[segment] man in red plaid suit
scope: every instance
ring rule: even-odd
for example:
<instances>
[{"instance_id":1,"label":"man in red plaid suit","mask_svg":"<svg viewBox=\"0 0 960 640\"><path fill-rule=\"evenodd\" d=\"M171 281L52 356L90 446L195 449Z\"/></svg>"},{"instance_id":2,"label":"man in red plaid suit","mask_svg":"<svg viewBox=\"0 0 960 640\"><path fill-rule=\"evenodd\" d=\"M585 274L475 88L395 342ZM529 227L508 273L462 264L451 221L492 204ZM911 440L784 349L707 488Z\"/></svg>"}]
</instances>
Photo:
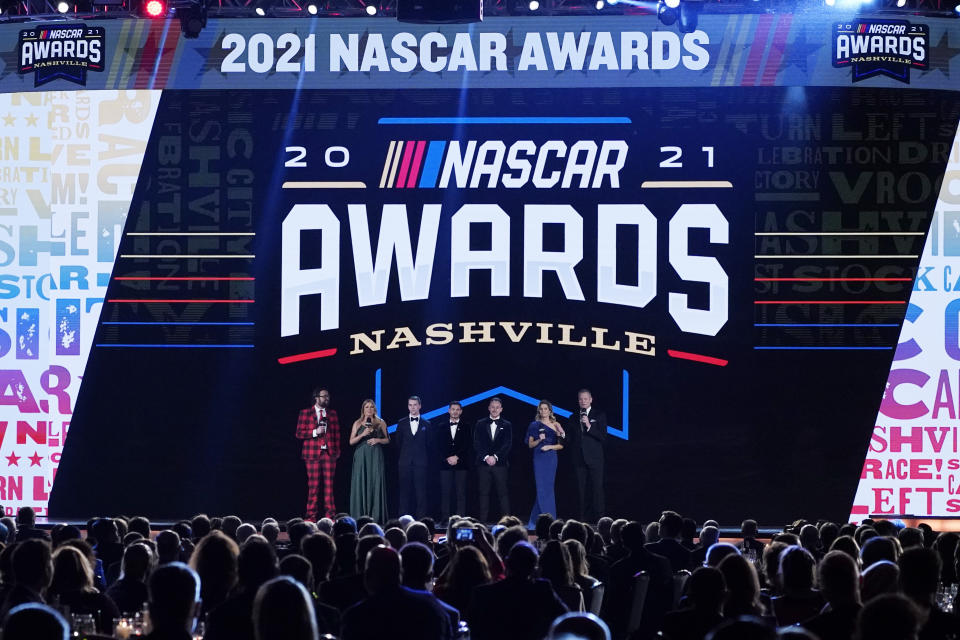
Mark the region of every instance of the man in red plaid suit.
<instances>
[{"instance_id":1,"label":"man in red plaid suit","mask_svg":"<svg viewBox=\"0 0 960 640\"><path fill-rule=\"evenodd\" d=\"M330 394L326 388L317 388L313 394L316 404L300 411L297 427L296 437L302 440L302 457L305 463L308 480L308 490L305 519L314 521L318 520L318 513L321 484L323 489L324 516L333 517L336 513L333 491L333 483L337 460L340 454L340 432L338 418L336 412L329 408Z\"/></svg>"}]
</instances>

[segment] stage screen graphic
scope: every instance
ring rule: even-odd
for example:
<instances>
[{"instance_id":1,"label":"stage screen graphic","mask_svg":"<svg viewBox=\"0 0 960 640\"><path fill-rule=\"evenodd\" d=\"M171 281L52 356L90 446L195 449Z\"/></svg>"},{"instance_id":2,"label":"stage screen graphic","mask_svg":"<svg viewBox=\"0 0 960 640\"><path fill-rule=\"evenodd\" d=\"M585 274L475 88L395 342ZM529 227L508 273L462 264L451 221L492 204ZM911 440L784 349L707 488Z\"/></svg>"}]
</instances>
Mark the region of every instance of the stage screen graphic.
<instances>
[{"instance_id":1,"label":"stage screen graphic","mask_svg":"<svg viewBox=\"0 0 960 640\"><path fill-rule=\"evenodd\" d=\"M910 322L910 295L960 118L956 93L934 90L950 59L914 69L911 86L890 69L852 69L831 45L844 34L780 19L720 17L689 37L661 36L656 21L639 23L662 51L629 59L637 73L624 70L624 33L604 66L589 67L607 48L596 34L583 60L554 66L570 21L519 21L507 72L492 53L487 66L429 70L377 55L378 42L395 43L398 26L333 33L317 28L317 53L296 20L259 35L240 21L215 21L206 44L177 45L165 80L147 76L144 88L56 93L72 114L91 101L128 103L126 139L65 125L91 152L58 146L58 111L43 93L0 94L0 115L47 113L37 131L20 132L20 149L46 149L77 177L77 193L54 186L49 216L35 214L29 197L14 193L16 221L33 216L38 253L54 272L64 258L83 266L97 245L99 263L88 267L98 302L86 303L77 341L64 340L80 281L60 281L38 320L40 363L75 355L83 384L71 387L66 441L44 444L43 491L11 493L3 504L45 506L58 518L113 511L179 518L199 511L291 516L302 511L306 484L294 423L316 385L325 385L345 427L358 417L362 400L372 397L389 426L405 415L408 395L422 396L425 416L443 418L449 401L462 400L467 423L484 416L489 398L499 396L515 433L509 480L513 510L525 517L533 501L532 460L522 438L540 397L552 400L561 417L576 409L577 389L588 387L606 416L606 496L610 513L644 519L665 508L729 522L751 516L773 523L802 514L842 519L849 515L905 314ZM29 409L11 376L2 396L11 417L0 453L22 474L38 427L11 428L14 421L51 421L52 405ZM122 152L134 160L119 190L103 177L98 198L82 185ZM444 28L449 60L483 52L484 34ZM304 53L293 58L301 73L279 67L283 46L267 57L264 36L276 41L294 25ZM577 511L570 464L562 454L557 486L560 516ZM30 308L20 300L7 309L10 344L29 338ZM351 451L345 439L335 482L338 507L348 505ZM56 392L49 373L22 369L37 397ZM24 265L25 236L9 231L10 263ZM115 192L123 226L108 231L106 195ZM935 25L915 31L924 48L951 34ZM759 56L740 43L751 28L763 43ZM87 85L124 79L109 66ZM20 368L26 351L11 349L3 356ZM542 69L531 33L543 32ZM391 507L396 508L392 462L388 466ZM519 70L529 47L531 82ZM412 29L423 49L426 32Z\"/></svg>"}]
</instances>

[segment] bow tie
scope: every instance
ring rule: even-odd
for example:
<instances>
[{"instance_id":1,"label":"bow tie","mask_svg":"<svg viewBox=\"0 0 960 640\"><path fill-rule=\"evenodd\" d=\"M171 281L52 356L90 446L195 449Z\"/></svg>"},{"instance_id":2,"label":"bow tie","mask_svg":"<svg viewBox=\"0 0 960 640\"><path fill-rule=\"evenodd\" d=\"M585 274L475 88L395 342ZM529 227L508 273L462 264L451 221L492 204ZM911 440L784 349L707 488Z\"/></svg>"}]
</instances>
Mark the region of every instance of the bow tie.
<instances>
[{"instance_id":1,"label":"bow tie","mask_svg":"<svg viewBox=\"0 0 960 640\"><path fill-rule=\"evenodd\" d=\"M410 418L410 422L418 422L419 420L419 418L417 417L412 417L414 418Z\"/></svg>"},{"instance_id":2,"label":"bow tie","mask_svg":"<svg viewBox=\"0 0 960 640\"><path fill-rule=\"evenodd\" d=\"M450 422L450 426L453 427L454 427L458 426L458 422Z\"/></svg>"}]
</instances>

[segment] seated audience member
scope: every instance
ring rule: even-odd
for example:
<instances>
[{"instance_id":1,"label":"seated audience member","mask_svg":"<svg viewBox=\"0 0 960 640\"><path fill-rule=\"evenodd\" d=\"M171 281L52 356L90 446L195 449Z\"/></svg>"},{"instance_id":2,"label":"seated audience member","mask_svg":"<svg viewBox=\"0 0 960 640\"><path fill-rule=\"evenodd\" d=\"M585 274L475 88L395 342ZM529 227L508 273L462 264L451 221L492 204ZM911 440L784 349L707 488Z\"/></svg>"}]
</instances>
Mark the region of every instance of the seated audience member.
<instances>
[{"instance_id":1,"label":"seated audience member","mask_svg":"<svg viewBox=\"0 0 960 640\"><path fill-rule=\"evenodd\" d=\"M937 606L936 597L941 571L940 558L936 551L921 546L912 546L904 551L899 561L900 573L900 584L903 594L912 601L919 611L922 622L920 636L921 640L945 640L960 637L960 618L952 614L945 613Z\"/></svg>"},{"instance_id":2,"label":"seated audience member","mask_svg":"<svg viewBox=\"0 0 960 640\"><path fill-rule=\"evenodd\" d=\"M238 558L238 587L227 600L211 611L207 618L205 640L254 640L252 617L253 603L258 589L266 582L278 574L278 564L275 550L265 539L257 535L249 538L240 550Z\"/></svg>"},{"instance_id":3,"label":"seated audience member","mask_svg":"<svg viewBox=\"0 0 960 640\"><path fill-rule=\"evenodd\" d=\"M539 640L546 635L554 618L568 611L566 606L560 601L547 581L535 578L537 555L535 548L528 542L519 542L512 546L506 560L507 577L503 581L476 588L469 609L472 640Z\"/></svg>"},{"instance_id":4,"label":"seated audience member","mask_svg":"<svg viewBox=\"0 0 960 640\"><path fill-rule=\"evenodd\" d=\"M549 532L550 528L554 521L553 515L543 513L538 515L534 524L534 534L536 538L535 546L540 552L550 539Z\"/></svg>"},{"instance_id":5,"label":"seated audience member","mask_svg":"<svg viewBox=\"0 0 960 640\"><path fill-rule=\"evenodd\" d=\"M830 550L836 550L844 552L851 556L856 561L859 567L860 561L860 549L853 537L846 535L841 535L836 538L829 547Z\"/></svg>"},{"instance_id":6,"label":"seated audience member","mask_svg":"<svg viewBox=\"0 0 960 640\"><path fill-rule=\"evenodd\" d=\"M719 541L719 530L715 527L711 526L707 526L700 530L699 543L691 552L690 560L691 568L695 569L699 567L705 566L707 553L710 547Z\"/></svg>"},{"instance_id":7,"label":"seated audience member","mask_svg":"<svg viewBox=\"0 0 960 640\"><path fill-rule=\"evenodd\" d=\"M581 588L574 580L572 565L569 552L562 542L552 540L547 542L540 555L538 564L539 576L550 583L555 593L571 612L584 612L584 597Z\"/></svg>"},{"instance_id":8,"label":"seated audience member","mask_svg":"<svg viewBox=\"0 0 960 640\"><path fill-rule=\"evenodd\" d=\"M614 520L612 518L604 516L599 519L597 525L597 531L605 548L612 544L612 540L611 531Z\"/></svg>"},{"instance_id":9,"label":"seated audience member","mask_svg":"<svg viewBox=\"0 0 960 640\"><path fill-rule=\"evenodd\" d=\"M202 615L204 616L224 602L237 583L239 549L234 541L219 531L215 530L198 542L190 560L190 567L199 575L201 587Z\"/></svg>"},{"instance_id":10,"label":"seated audience member","mask_svg":"<svg viewBox=\"0 0 960 640\"><path fill-rule=\"evenodd\" d=\"M960 541L960 535L954 532L943 532L936 537L931 547L937 552L941 560L941 582L946 585L954 584L958 581L955 562L954 561L958 545Z\"/></svg>"},{"instance_id":11,"label":"seated audience member","mask_svg":"<svg viewBox=\"0 0 960 640\"><path fill-rule=\"evenodd\" d=\"M611 565L629 555L628 551L622 543L620 534L624 525L628 524L628 520L624 519L616 519L611 523L610 532L610 541L605 550L605 555L608 561Z\"/></svg>"},{"instance_id":12,"label":"seated audience member","mask_svg":"<svg viewBox=\"0 0 960 640\"><path fill-rule=\"evenodd\" d=\"M321 585L319 595L321 601L338 609L342 614L348 609L365 598L368 594L365 585L364 567L368 553L377 546L386 545L387 541L383 537L377 536L363 536L356 544L355 554L357 571L351 575L335 578ZM339 552L340 547L339 542L337 546Z\"/></svg>"},{"instance_id":13,"label":"seated audience member","mask_svg":"<svg viewBox=\"0 0 960 640\"><path fill-rule=\"evenodd\" d=\"M776 640L777 634L774 626L757 617L749 616L742 616L723 623L712 632L706 636L706 640Z\"/></svg>"},{"instance_id":14,"label":"seated audience member","mask_svg":"<svg viewBox=\"0 0 960 640\"><path fill-rule=\"evenodd\" d=\"M725 596L725 582L722 574L717 568L701 567L696 569L686 583L686 600L688 607L666 614L661 629L667 640L703 640L707 633L723 622L722 610Z\"/></svg>"},{"instance_id":15,"label":"seated audience member","mask_svg":"<svg viewBox=\"0 0 960 640\"><path fill-rule=\"evenodd\" d=\"M825 522L820 525L819 532L822 549L831 550L833 542L839 537L839 528L835 523L829 522Z\"/></svg>"},{"instance_id":16,"label":"seated audience member","mask_svg":"<svg viewBox=\"0 0 960 640\"><path fill-rule=\"evenodd\" d=\"M244 523L237 528L236 535L237 544L242 546L244 542L252 536L257 534L257 530L252 524Z\"/></svg>"},{"instance_id":17,"label":"seated audience member","mask_svg":"<svg viewBox=\"0 0 960 640\"><path fill-rule=\"evenodd\" d=\"M800 545L809 552L817 562L823 556L822 545L819 530L814 524L807 524L802 527L800 531Z\"/></svg>"},{"instance_id":18,"label":"seated audience member","mask_svg":"<svg viewBox=\"0 0 960 640\"><path fill-rule=\"evenodd\" d=\"M452 630L457 630L459 626L460 616L459 610L440 600L430 591L430 586L433 580L433 570L434 554L424 543L410 542L400 550L401 564L402 586L422 594L427 598L437 603L449 616ZM414 523L408 530L414 526L419 523Z\"/></svg>"},{"instance_id":19,"label":"seated audience member","mask_svg":"<svg viewBox=\"0 0 960 640\"><path fill-rule=\"evenodd\" d=\"M180 561L181 541L180 535L171 530L165 530L158 533L156 537L156 541L158 556L158 564L161 565L170 563Z\"/></svg>"},{"instance_id":20,"label":"seated audience member","mask_svg":"<svg viewBox=\"0 0 960 640\"><path fill-rule=\"evenodd\" d=\"M738 554L731 554L724 558L717 567L723 576L727 591L726 598L723 608L723 615L728 620L746 616L762 617L766 613L763 606L760 602L760 595L759 580L754 565L746 558Z\"/></svg>"},{"instance_id":21,"label":"seated audience member","mask_svg":"<svg viewBox=\"0 0 960 640\"><path fill-rule=\"evenodd\" d=\"M574 582L580 587L586 601L589 597L590 591L600 582L596 578L589 573L589 565L583 545L578 540L567 540L562 543L567 549L570 555L572 569Z\"/></svg>"},{"instance_id":22,"label":"seated audience member","mask_svg":"<svg viewBox=\"0 0 960 640\"><path fill-rule=\"evenodd\" d=\"M122 562L122 573L120 579L110 586L106 593L114 602L121 613L128 613L132 614L141 610L148 599L147 578L155 563L153 553L147 545L140 543L135 543L126 548Z\"/></svg>"},{"instance_id":23,"label":"seated audience member","mask_svg":"<svg viewBox=\"0 0 960 640\"><path fill-rule=\"evenodd\" d=\"M659 522L651 522L646 525L644 532L645 532L645 537L648 541L648 543L652 543L657 541L660 539L659 526Z\"/></svg>"},{"instance_id":24,"label":"seated audience member","mask_svg":"<svg viewBox=\"0 0 960 640\"><path fill-rule=\"evenodd\" d=\"M302 584L287 576L281 576L267 581L258 589L253 606L253 623L256 640L316 640L318 633L317 625L311 598Z\"/></svg>"},{"instance_id":25,"label":"seated audience member","mask_svg":"<svg viewBox=\"0 0 960 640\"><path fill-rule=\"evenodd\" d=\"M280 532L279 524L275 522L264 522L261 528L261 534L268 542L276 547Z\"/></svg>"},{"instance_id":26,"label":"seated audience member","mask_svg":"<svg viewBox=\"0 0 960 640\"><path fill-rule=\"evenodd\" d=\"M190 524L192 532L192 539L196 545L198 542L212 531L211 522L210 518L204 514L199 514L192 519Z\"/></svg>"},{"instance_id":27,"label":"seated audience member","mask_svg":"<svg viewBox=\"0 0 960 640\"><path fill-rule=\"evenodd\" d=\"M517 526L515 527L509 527L503 530L496 538L496 551L501 558L506 558L514 544L528 540L527 530L523 527Z\"/></svg>"},{"instance_id":28,"label":"seated audience member","mask_svg":"<svg viewBox=\"0 0 960 640\"><path fill-rule=\"evenodd\" d=\"M583 544L587 553L587 557L594 575L601 581L606 581L609 577L609 563L603 556L592 553L590 548L590 544L593 534L590 528L583 523L572 519L565 522L561 530L560 541L564 541L572 539L577 540Z\"/></svg>"},{"instance_id":29,"label":"seated audience member","mask_svg":"<svg viewBox=\"0 0 960 640\"><path fill-rule=\"evenodd\" d=\"M772 598L772 612L780 626L787 626L799 623L818 614L824 604L821 594L814 589L814 574L816 567L816 561L810 552L800 546L792 546L781 552L778 577L783 594Z\"/></svg>"},{"instance_id":30,"label":"seated audience member","mask_svg":"<svg viewBox=\"0 0 960 640\"><path fill-rule=\"evenodd\" d=\"M236 533L242 522L241 518L231 515L223 518L221 525L222 532L230 538L236 541Z\"/></svg>"},{"instance_id":31,"label":"seated audience member","mask_svg":"<svg viewBox=\"0 0 960 640\"><path fill-rule=\"evenodd\" d=\"M316 614L316 625L320 634L336 635L339 631L340 625L340 612L335 608L320 602L312 591L312 586L315 582L310 561L304 556L297 554L289 554L280 561L279 565L280 575L289 576L304 586L307 591Z\"/></svg>"},{"instance_id":32,"label":"seated audience member","mask_svg":"<svg viewBox=\"0 0 960 640\"><path fill-rule=\"evenodd\" d=\"M407 537L405 531L398 527L389 528L385 533L381 529L379 533L375 531L380 527L373 523L373 529L368 525L363 528L360 533L361 537L368 535L375 535L384 537L392 548L399 551L407 542Z\"/></svg>"},{"instance_id":33,"label":"seated audience member","mask_svg":"<svg viewBox=\"0 0 960 640\"><path fill-rule=\"evenodd\" d=\"M47 606L36 603L26 603L12 609L3 621L3 640L68 640L70 632L70 626L59 612Z\"/></svg>"},{"instance_id":34,"label":"seated audience member","mask_svg":"<svg viewBox=\"0 0 960 640\"><path fill-rule=\"evenodd\" d=\"M138 533L145 539L151 539L151 525L149 519L141 516L139 517L135 517L130 520L128 524L128 533Z\"/></svg>"},{"instance_id":35,"label":"seated audience member","mask_svg":"<svg viewBox=\"0 0 960 640\"><path fill-rule=\"evenodd\" d=\"M18 509L17 513L16 530L15 538L16 542L21 542L30 539L38 539L50 541L50 536L46 531L36 528L36 516L35 511L30 507L26 506Z\"/></svg>"},{"instance_id":36,"label":"seated audience member","mask_svg":"<svg viewBox=\"0 0 960 640\"><path fill-rule=\"evenodd\" d=\"M72 546L63 546L55 551L52 556L53 572L51 583L47 591L47 598L51 603L55 602L62 607L68 607L72 614L96 616L97 629L101 632L106 632L112 629L112 620L121 616L115 603L107 596L97 591L93 585L93 571L87 560L81 552Z\"/></svg>"},{"instance_id":37,"label":"seated audience member","mask_svg":"<svg viewBox=\"0 0 960 640\"><path fill-rule=\"evenodd\" d=\"M894 563L886 560L882 560L875 563L868 568L863 570L861 578L861 601L865 603L879 595L899 592L900 576L900 568Z\"/></svg>"},{"instance_id":38,"label":"seated audience member","mask_svg":"<svg viewBox=\"0 0 960 640\"><path fill-rule=\"evenodd\" d=\"M309 590L315 593L319 593L320 585L328 581L338 549L332 538L327 534L319 532L302 539L300 551L311 563L314 581L313 585L309 586Z\"/></svg>"},{"instance_id":39,"label":"seated audience member","mask_svg":"<svg viewBox=\"0 0 960 640\"><path fill-rule=\"evenodd\" d=\"M707 566L717 568L722 560L731 555L740 555L739 550L733 545L729 543L718 542L707 549L706 562Z\"/></svg>"},{"instance_id":40,"label":"seated audience member","mask_svg":"<svg viewBox=\"0 0 960 640\"><path fill-rule=\"evenodd\" d=\"M673 572L690 569L690 551L681 544L680 536L683 519L678 513L671 511L663 511L658 524L659 540L645 544L645 548L651 553L665 557L669 559Z\"/></svg>"},{"instance_id":41,"label":"seated audience member","mask_svg":"<svg viewBox=\"0 0 960 640\"><path fill-rule=\"evenodd\" d=\"M611 640L611 635L609 629L605 623L594 615L589 613L578 613L572 612L560 616L552 624L546 640Z\"/></svg>"},{"instance_id":42,"label":"seated audience member","mask_svg":"<svg viewBox=\"0 0 960 640\"><path fill-rule=\"evenodd\" d=\"M900 544L902 551L914 547L925 547L924 540L924 536L921 529L909 527L905 527L896 534L897 539Z\"/></svg>"},{"instance_id":43,"label":"seated audience member","mask_svg":"<svg viewBox=\"0 0 960 640\"><path fill-rule=\"evenodd\" d=\"M549 539L554 540L560 540L561 533L563 528L565 524L565 521L561 519L557 519L550 525L549 532Z\"/></svg>"},{"instance_id":44,"label":"seated audience member","mask_svg":"<svg viewBox=\"0 0 960 640\"><path fill-rule=\"evenodd\" d=\"M454 551L451 559L443 573L440 577L434 589L434 593L438 598L460 611L461 617L469 623L469 605L475 588L492 583L490 571L483 554L476 548L472 546L465 546Z\"/></svg>"},{"instance_id":45,"label":"seated audience member","mask_svg":"<svg viewBox=\"0 0 960 640\"><path fill-rule=\"evenodd\" d=\"M877 537L869 538L861 544L861 553L860 555L862 567L866 569L876 562L881 560L885 560L896 563L900 555L899 545L897 541L892 538L875 536Z\"/></svg>"},{"instance_id":46,"label":"seated audience member","mask_svg":"<svg viewBox=\"0 0 960 640\"><path fill-rule=\"evenodd\" d=\"M697 546L693 539L697 537L697 529L696 522L692 518L684 517L682 521L680 537L680 542L688 551L692 551Z\"/></svg>"},{"instance_id":47,"label":"seated audience member","mask_svg":"<svg viewBox=\"0 0 960 640\"><path fill-rule=\"evenodd\" d=\"M626 635L633 598L635 575L645 571L649 577L649 586L641 617L642 621L640 632L641 637L648 637L658 630L664 614L671 608L673 599L673 587L672 572L669 561L646 550L643 526L637 522L630 522L621 529L622 542L629 551L629 555L611 567L602 609L602 617L609 625L614 638L619 639Z\"/></svg>"},{"instance_id":48,"label":"seated audience member","mask_svg":"<svg viewBox=\"0 0 960 640\"><path fill-rule=\"evenodd\" d=\"M414 522L409 526L405 532L407 539L407 543L416 542L420 543L426 546L433 552L433 540L431 532L427 525L422 522Z\"/></svg>"},{"instance_id":49,"label":"seated audience member","mask_svg":"<svg viewBox=\"0 0 960 640\"><path fill-rule=\"evenodd\" d=\"M859 570L856 561L844 552L835 550L828 553L819 564L817 570L821 593L827 604L819 614L802 623L803 627L811 631L821 640L849 640L855 632L857 618L862 607L859 590Z\"/></svg>"},{"instance_id":50,"label":"seated audience member","mask_svg":"<svg viewBox=\"0 0 960 640\"><path fill-rule=\"evenodd\" d=\"M907 598L898 594L884 594L866 602L858 617L855 640L918 640L921 621L920 614L915 605Z\"/></svg>"},{"instance_id":51,"label":"seated audience member","mask_svg":"<svg viewBox=\"0 0 960 640\"><path fill-rule=\"evenodd\" d=\"M366 590L369 595L344 613L341 632L341 640L366 640L384 638L395 640L450 640L454 632L446 611L434 600L429 599L425 595L401 586L401 566L399 553L382 543L367 554L364 576Z\"/></svg>"},{"instance_id":52,"label":"seated audience member","mask_svg":"<svg viewBox=\"0 0 960 640\"><path fill-rule=\"evenodd\" d=\"M782 542L772 542L765 547L762 557L762 571L763 587L761 591L761 600L769 611L771 606L770 601L771 597L782 595L782 588L779 581L779 568L780 556L789 546Z\"/></svg>"},{"instance_id":53,"label":"seated audience member","mask_svg":"<svg viewBox=\"0 0 960 640\"><path fill-rule=\"evenodd\" d=\"M738 551L742 553L748 550L752 550L758 558L762 555L765 545L756 539L759 533L757 521L751 519L747 519L742 522L741 527L741 536L742 540L737 546Z\"/></svg>"},{"instance_id":54,"label":"seated audience member","mask_svg":"<svg viewBox=\"0 0 960 640\"><path fill-rule=\"evenodd\" d=\"M149 608L152 630L144 640L191 640L200 610L201 591L200 578L195 571L183 563L175 562L158 567L152 574L149 581Z\"/></svg>"},{"instance_id":55,"label":"seated audience member","mask_svg":"<svg viewBox=\"0 0 960 640\"><path fill-rule=\"evenodd\" d=\"M52 579L53 571L52 558L49 545L44 541L37 539L29 539L16 545L12 557L12 572L14 580L14 585L7 594L0 609L0 621L16 606L29 603L46 604L43 594L49 586Z\"/></svg>"}]
</instances>

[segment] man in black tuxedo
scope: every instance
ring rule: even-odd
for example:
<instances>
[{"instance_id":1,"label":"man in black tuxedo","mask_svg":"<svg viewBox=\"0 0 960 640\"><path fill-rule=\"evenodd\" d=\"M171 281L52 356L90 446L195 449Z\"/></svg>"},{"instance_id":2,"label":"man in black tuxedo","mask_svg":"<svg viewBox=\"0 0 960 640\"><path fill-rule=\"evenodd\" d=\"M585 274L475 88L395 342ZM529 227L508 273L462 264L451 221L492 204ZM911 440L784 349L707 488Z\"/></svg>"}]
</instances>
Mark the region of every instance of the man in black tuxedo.
<instances>
[{"instance_id":1,"label":"man in black tuxedo","mask_svg":"<svg viewBox=\"0 0 960 640\"><path fill-rule=\"evenodd\" d=\"M399 449L398 473L399 479L399 499L400 515L411 514L418 519L427 515L427 479L432 447L432 431L430 421L420 415L421 402L419 396L409 396L408 401L408 416L398 422L394 439Z\"/></svg>"},{"instance_id":2,"label":"man in black tuxedo","mask_svg":"<svg viewBox=\"0 0 960 640\"><path fill-rule=\"evenodd\" d=\"M495 485L500 509L503 514L510 514L507 484L509 457L512 444L512 424L501 417L502 403L498 397L492 397L488 405L489 416L477 421L474 429L473 438L475 462L478 466L479 518L481 522L486 522L489 513L491 484Z\"/></svg>"},{"instance_id":3,"label":"man in black tuxedo","mask_svg":"<svg viewBox=\"0 0 960 640\"><path fill-rule=\"evenodd\" d=\"M604 465L603 443L606 435L607 419L604 413L592 407L593 398L590 390L582 389L578 393L579 411L570 416L566 426L568 445L576 475L581 519L594 523L605 514L605 496L603 487ZM590 493L586 492L588 479L590 484Z\"/></svg>"},{"instance_id":4,"label":"man in black tuxedo","mask_svg":"<svg viewBox=\"0 0 960 640\"><path fill-rule=\"evenodd\" d=\"M440 522L445 525L451 514L451 503L452 493L455 489L456 500L454 513L458 515L466 515L466 484L472 435L469 426L462 420L462 405L455 401L450 403L448 410L448 420L439 421L433 433L437 439L436 448L439 460L441 491Z\"/></svg>"}]
</instances>

